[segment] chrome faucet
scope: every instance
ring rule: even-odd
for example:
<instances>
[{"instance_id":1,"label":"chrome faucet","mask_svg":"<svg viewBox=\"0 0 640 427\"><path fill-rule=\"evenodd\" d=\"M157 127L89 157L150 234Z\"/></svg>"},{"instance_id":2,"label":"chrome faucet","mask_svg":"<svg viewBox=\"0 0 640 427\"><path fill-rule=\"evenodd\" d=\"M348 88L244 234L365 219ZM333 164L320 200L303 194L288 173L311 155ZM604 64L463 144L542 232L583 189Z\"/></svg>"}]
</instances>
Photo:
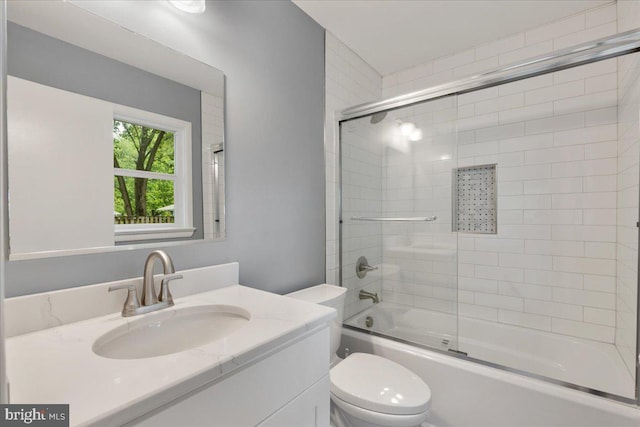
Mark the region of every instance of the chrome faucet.
<instances>
[{"instance_id":1,"label":"chrome faucet","mask_svg":"<svg viewBox=\"0 0 640 427\"><path fill-rule=\"evenodd\" d=\"M380 303L379 298L377 293L374 293L363 290L360 290L359 295L359 299L362 300L367 299L371 299L374 304Z\"/></svg>"},{"instance_id":2,"label":"chrome faucet","mask_svg":"<svg viewBox=\"0 0 640 427\"><path fill-rule=\"evenodd\" d=\"M145 262L144 268L142 302L143 306L149 306L158 303L158 297L155 290L153 275L154 261L159 258L163 266L164 275L162 282L160 296L160 301L166 301L170 302L170 305L173 305L173 300L168 287L168 281L183 277L180 275L175 275L175 268L171 259L167 253L161 250L155 250L149 254Z\"/></svg>"},{"instance_id":3,"label":"chrome faucet","mask_svg":"<svg viewBox=\"0 0 640 427\"><path fill-rule=\"evenodd\" d=\"M122 317L127 317L150 312L173 306L174 302L169 287L169 281L182 278L182 274L175 274L175 268L171 259L167 253L161 250L155 250L149 254L145 262L144 269L142 299L142 304L138 298L136 286L132 285L125 285L113 286L109 288L109 292L121 289L128 289L128 294L122 312ZM163 266L164 272L161 283L160 295L158 298L155 288L153 274L154 261L159 258Z\"/></svg>"}]
</instances>

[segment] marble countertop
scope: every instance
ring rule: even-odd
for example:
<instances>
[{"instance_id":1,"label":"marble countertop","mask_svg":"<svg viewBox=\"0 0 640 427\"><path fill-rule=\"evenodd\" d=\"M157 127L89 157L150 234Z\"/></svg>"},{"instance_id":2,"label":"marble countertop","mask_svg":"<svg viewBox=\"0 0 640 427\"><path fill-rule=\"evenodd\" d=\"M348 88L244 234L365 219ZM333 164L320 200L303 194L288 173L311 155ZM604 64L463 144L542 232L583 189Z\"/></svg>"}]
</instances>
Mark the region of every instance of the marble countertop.
<instances>
[{"instance_id":1,"label":"marble countertop","mask_svg":"<svg viewBox=\"0 0 640 427\"><path fill-rule=\"evenodd\" d=\"M48 404L69 404L71 425L119 425L130 421L179 397L226 375L257 358L275 351L283 344L322 328L335 316L335 310L239 285L232 286L175 299L175 306L159 311L163 312L188 307L215 304L236 305L246 310L252 315L247 325L226 337L187 351L144 359L109 359L97 355L91 350L94 341L109 330L160 312L125 318L120 313L107 315L13 337L6 340L7 365L11 403Z\"/></svg>"}]
</instances>

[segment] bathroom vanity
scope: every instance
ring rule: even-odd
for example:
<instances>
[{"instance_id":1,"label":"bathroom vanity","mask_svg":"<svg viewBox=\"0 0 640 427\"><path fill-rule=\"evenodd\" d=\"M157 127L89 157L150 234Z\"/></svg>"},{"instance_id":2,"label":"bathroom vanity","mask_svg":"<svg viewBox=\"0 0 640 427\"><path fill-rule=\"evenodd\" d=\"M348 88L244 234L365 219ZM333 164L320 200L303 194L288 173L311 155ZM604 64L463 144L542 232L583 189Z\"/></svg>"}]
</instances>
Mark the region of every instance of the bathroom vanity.
<instances>
[{"instance_id":1,"label":"bathroom vanity","mask_svg":"<svg viewBox=\"0 0 640 427\"><path fill-rule=\"evenodd\" d=\"M8 299L6 303L7 333L7 360L11 403L42 404L69 404L71 425L128 425L155 426L195 425L238 426L325 426L329 424L329 324L336 310L238 285L238 264L225 265L182 271L183 279L171 283L176 305L152 313L124 318L120 312L126 295L106 292L110 286L132 284L140 289L143 281L134 279Z\"/></svg>"}]
</instances>

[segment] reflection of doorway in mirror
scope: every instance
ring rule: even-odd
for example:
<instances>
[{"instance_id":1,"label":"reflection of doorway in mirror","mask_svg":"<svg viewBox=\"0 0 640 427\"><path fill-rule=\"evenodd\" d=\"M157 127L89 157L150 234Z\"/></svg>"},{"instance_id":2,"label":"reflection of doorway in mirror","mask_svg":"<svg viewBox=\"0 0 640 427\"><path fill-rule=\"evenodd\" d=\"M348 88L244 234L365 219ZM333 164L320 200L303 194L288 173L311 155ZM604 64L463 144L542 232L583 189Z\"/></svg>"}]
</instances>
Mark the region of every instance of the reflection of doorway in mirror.
<instances>
[{"instance_id":1,"label":"reflection of doorway in mirror","mask_svg":"<svg viewBox=\"0 0 640 427\"><path fill-rule=\"evenodd\" d=\"M201 95L202 105L202 173L203 195L203 227L205 239L219 239L224 238L224 202L225 198L224 189L224 146L223 115L224 111L222 98L202 91Z\"/></svg>"},{"instance_id":2,"label":"reflection of doorway in mirror","mask_svg":"<svg viewBox=\"0 0 640 427\"><path fill-rule=\"evenodd\" d=\"M8 169L9 201L9 229L11 255L52 251L75 250L79 248L112 246L114 242L113 221L113 152L112 144L113 118L113 105L105 101L36 83L9 75L7 81L7 129L8 139L7 150L10 161Z\"/></svg>"}]
</instances>

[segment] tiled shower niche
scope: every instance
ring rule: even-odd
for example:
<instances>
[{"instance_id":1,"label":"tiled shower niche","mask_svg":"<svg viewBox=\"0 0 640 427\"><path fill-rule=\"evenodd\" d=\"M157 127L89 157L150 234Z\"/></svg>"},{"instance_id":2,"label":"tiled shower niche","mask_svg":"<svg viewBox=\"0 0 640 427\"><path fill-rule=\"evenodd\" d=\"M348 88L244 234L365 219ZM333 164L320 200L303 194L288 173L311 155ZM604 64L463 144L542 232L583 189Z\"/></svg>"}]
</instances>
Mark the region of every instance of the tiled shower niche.
<instances>
[{"instance_id":1,"label":"tiled shower niche","mask_svg":"<svg viewBox=\"0 0 640 427\"><path fill-rule=\"evenodd\" d=\"M453 226L454 231L466 233L497 234L497 196L496 173L496 164L473 166L454 169L454 208L455 212Z\"/></svg>"}]
</instances>

